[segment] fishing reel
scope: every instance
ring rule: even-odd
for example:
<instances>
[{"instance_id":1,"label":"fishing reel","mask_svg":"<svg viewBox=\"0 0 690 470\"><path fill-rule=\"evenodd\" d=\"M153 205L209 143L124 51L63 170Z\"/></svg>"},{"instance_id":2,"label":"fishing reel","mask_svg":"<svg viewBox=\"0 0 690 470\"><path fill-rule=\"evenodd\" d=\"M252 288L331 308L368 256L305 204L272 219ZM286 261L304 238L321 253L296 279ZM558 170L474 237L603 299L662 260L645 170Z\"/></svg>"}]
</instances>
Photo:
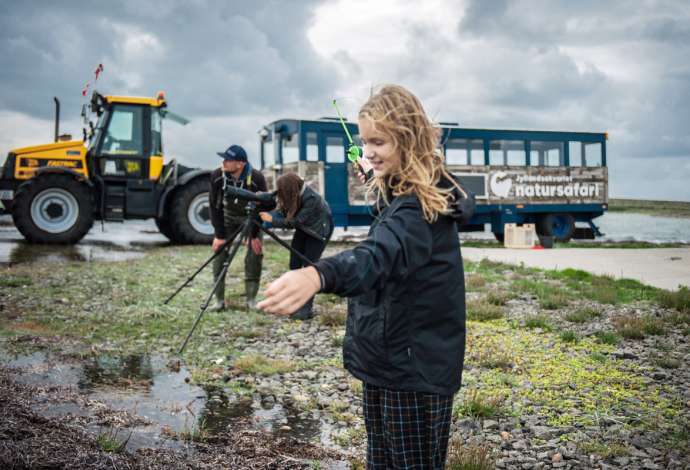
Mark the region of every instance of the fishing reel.
<instances>
[{"instance_id":1,"label":"fishing reel","mask_svg":"<svg viewBox=\"0 0 690 470\"><path fill-rule=\"evenodd\" d=\"M348 139L349 145L347 152L347 156L348 160L357 166L358 171L364 175L367 181L373 177L373 169L371 165L363 156L363 152L362 148L354 144L353 140L348 130L343 117L338 107L335 98L333 104L335 108L342 126Z\"/></svg>"}]
</instances>

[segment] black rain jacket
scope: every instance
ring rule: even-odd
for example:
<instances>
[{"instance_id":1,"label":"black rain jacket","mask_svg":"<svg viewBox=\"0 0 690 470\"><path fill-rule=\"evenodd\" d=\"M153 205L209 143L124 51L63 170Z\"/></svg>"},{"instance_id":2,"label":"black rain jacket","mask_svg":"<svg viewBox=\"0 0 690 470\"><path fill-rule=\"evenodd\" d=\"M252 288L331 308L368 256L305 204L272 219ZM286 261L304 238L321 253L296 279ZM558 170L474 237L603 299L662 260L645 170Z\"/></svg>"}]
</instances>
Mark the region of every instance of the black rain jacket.
<instances>
[{"instance_id":1,"label":"black rain jacket","mask_svg":"<svg viewBox=\"0 0 690 470\"><path fill-rule=\"evenodd\" d=\"M230 174L223 175L222 167L213 171L210 176L209 209L209 213L212 225L214 229L214 236L219 239L224 239L228 236L224 218L224 205L239 218L246 217L246 201L229 199L224 197L223 184L233 184L239 188L248 190L254 192L267 192L267 187L265 177L261 172L255 169L248 163L245 167L245 173L236 181ZM251 236L255 237L259 228L253 228Z\"/></svg>"},{"instance_id":2,"label":"black rain jacket","mask_svg":"<svg viewBox=\"0 0 690 470\"><path fill-rule=\"evenodd\" d=\"M328 204L321 196L308 186L305 185L300 196L300 207L293 219L287 219L284 212L278 210L271 212L273 217L272 226L279 228L294 228L302 231L308 235L318 239L324 241L329 237L333 227L333 221L330 208Z\"/></svg>"},{"instance_id":3,"label":"black rain jacket","mask_svg":"<svg viewBox=\"0 0 690 470\"><path fill-rule=\"evenodd\" d=\"M344 366L352 374L365 382L390 389L452 395L460 388L465 348L465 300L464 275L456 221L452 215L440 216L434 224L426 222L417 196L401 196L394 199L378 215L371 227L367 239L354 248L317 262L316 266L323 279L322 291L348 297L348 314L343 349Z\"/></svg>"}]
</instances>

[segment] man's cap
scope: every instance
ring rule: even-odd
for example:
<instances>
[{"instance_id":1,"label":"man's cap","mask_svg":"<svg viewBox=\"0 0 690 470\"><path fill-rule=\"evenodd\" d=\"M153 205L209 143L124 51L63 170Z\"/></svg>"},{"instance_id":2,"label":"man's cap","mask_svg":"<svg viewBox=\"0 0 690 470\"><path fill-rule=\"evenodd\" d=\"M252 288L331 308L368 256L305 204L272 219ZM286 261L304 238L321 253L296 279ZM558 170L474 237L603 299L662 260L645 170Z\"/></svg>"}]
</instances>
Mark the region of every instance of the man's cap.
<instances>
[{"instance_id":1,"label":"man's cap","mask_svg":"<svg viewBox=\"0 0 690 470\"><path fill-rule=\"evenodd\" d=\"M225 160L248 162L246 151L241 146L237 145L231 145L228 149L223 152L216 153Z\"/></svg>"}]
</instances>

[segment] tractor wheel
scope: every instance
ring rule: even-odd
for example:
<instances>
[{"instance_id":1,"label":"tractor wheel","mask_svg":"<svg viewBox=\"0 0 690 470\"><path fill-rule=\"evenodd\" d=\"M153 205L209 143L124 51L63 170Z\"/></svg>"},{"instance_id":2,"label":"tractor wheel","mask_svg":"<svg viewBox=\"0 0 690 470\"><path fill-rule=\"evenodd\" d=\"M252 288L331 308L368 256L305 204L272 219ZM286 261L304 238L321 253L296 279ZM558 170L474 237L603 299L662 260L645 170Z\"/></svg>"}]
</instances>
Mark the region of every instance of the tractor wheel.
<instances>
[{"instance_id":1,"label":"tractor wheel","mask_svg":"<svg viewBox=\"0 0 690 470\"><path fill-rule=\"evenodd\" d=\"M537 222L537 234L544 236L552 236L556 242L569 242L575 231L575 218L570 214L544 214Z\"/></svg>"},{"instance_id":2,"label":"tractor wheel","mask_svg":"<svg viewBox=\"0 0 690 470\"><path fill-rule=\"evenodd\" d=\"M93 225L94 218L93 213L94 208L91 191L85 184L79 182L70 176L62 174L44 174L31 179L21 185L18 189L14 199L12 214L14 224L26 239L32 243L61 244L74 244L83 238Z\"/></svg>"},{"instance_id":3,"label":"tractor wheel","mask_svg":"<svg viewBox=\"0 0 690 470\"><path fill-rule=\"evenodd\" d=\"M170 206L170 223L174 242L184 244L210 244L213 240L214 231L211 223L209 209L209 182L203 178L197 178L175 191Z\"/></svg>"},{"instance_id":4,"label":"tractor wheel","mask_svg":"<svg viewBox=\"0 0 690 470\"><path fill-rule=\"evenodd\" d=\"M161 233L171 241L175 239L173 234L168 212L164 212L163 216L159 218L156 216L155 221L157 227Z\"/></svg>"}]
</instances>

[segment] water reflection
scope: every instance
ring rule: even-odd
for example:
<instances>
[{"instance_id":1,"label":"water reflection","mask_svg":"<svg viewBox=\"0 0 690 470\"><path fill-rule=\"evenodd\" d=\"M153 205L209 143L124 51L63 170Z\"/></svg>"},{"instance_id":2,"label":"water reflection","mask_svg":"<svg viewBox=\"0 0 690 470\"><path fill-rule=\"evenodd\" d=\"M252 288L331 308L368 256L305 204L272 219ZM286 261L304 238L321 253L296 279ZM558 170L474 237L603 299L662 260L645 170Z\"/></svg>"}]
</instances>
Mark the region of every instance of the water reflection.
<instances>
[{"instance_id":1,"label":"water reflection","mask_svg":"<svg viewBox=\"0 0 690 470\"><path fill-rule=\"evenodd\" d=\"M105 355L101 355L88 360L83 363L83 375L79 383L79 388L83 390L92 390L100 385L106 385L127 387L138 386L147 389L153 384L154 374L150 356L146 355L131 355L123 357L117 357Z\"/></svg>"},{"instance_id":2,"label":"water reflection","mask_svg":"<svg viewBox=\"0 0 690 470\"><path fill-rule=\"evenodd\" d=\"M152 220L141 221L137 220L123 223L114 223L96 224L81 242L75 245L39 245L27 243L17 229L6 220L2 220L0 226L0 263L18 264L37 261L42 262L54 262L77 261L83 262L96 261L120 261L140 258L144 256L146 250L152 247L168 245L169 241L161 234L157 230Z\"/></svg>"},{"instance_id":3,"label":"water reflection","mask_svg":"<svg viewBox=\"0 0 690 470\"><path fill-rule=\"evenodd\" d=\"M212 387L203 388L190 384L190 372L183 367L171 371L163 357L154 355L130 355L126 356L100 355L81 360L63 358L41 351L26 355L9 355L0 350L0 362L21 372L15 377L17 381L34 385L57 385L69 387L88 398L105 404L112 410L129 412L133 416L140 417L150 424L139 424L126 429L133 432L126 448L131 451L144 447L178 447L186 445L182 440L171 440L171 436L189 434L201 430L214 435L250 425L265 432L310 441L329 442L330 426L315 415L273 402L261 401L257 398L238 395L227 389ZM86 415L96 412L70 403L53 403L38 411L47 416Z\"/></svg>"},{"instance_id":4,"label":"water reflection","mask_svg":"<svg viewBox=\"0 0 690 470\"><path fill-rule=\"evenodd\" d=\"M233 425L240 421L245 422L249 420L256 427L268 433L287 435L305 441L311 441L320 437L325 424L316 417L292 407L271 401L262 401L240 396L232 400L221 389L206 389L208 399L199 419L199 423L206 430L212 433L217 433L227 430Z\"/></svg>"}]
</instances>

